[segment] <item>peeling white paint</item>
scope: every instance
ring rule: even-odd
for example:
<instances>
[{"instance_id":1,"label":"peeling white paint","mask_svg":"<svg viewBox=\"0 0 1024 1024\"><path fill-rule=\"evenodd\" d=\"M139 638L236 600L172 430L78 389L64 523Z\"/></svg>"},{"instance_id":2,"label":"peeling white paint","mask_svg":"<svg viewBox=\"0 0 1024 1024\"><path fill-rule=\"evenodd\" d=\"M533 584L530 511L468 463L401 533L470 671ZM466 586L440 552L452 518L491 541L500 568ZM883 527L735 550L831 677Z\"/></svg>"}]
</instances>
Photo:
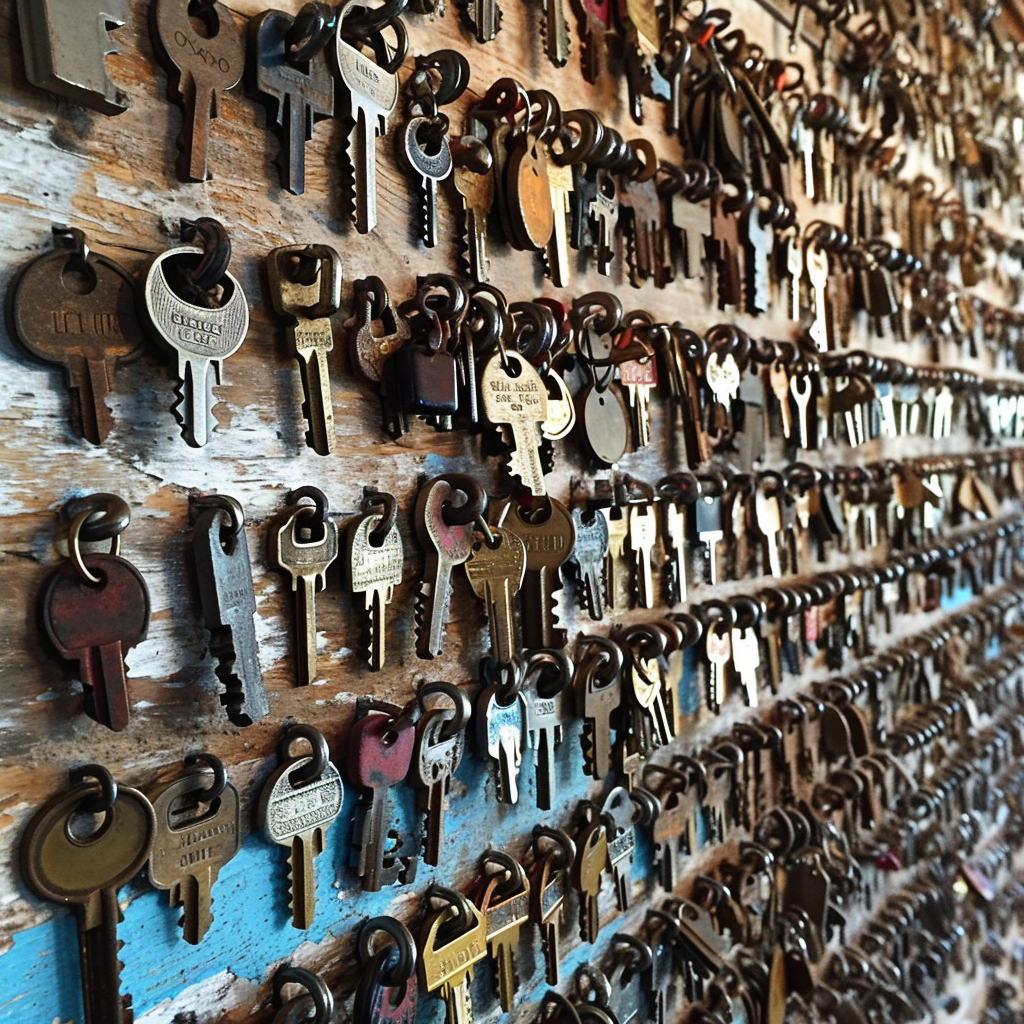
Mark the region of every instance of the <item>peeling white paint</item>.
<instances>
[{"instance_id":1,"label":"peeling white paint","mask_svg":"<svg viewBox=\"0 0 1024 1024\"><path fill-rule=\"evenodd\" d=\"M172 1000L167 1000L136 1018L137 1024L177 1024L175 1016L189 1011L194 1012L199 1020L211 1020L220 1016L227 1010L250 1004L255 1000L258 989L257 984L250 979L237 977L229 971L222 971L196 984L183 988Z\"/></svg>"}]
</instances>

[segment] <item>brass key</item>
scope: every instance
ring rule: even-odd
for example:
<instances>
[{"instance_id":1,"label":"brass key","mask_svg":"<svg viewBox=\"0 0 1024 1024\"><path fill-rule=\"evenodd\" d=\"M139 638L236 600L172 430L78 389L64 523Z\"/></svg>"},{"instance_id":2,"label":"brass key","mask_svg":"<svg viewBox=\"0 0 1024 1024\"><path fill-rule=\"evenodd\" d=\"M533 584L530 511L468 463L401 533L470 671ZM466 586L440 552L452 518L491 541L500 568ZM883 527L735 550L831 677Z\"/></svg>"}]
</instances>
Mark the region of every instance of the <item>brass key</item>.
<instances>
[{"instance_id":1,"label":"brass key","mask_svg":"<svg viewBox=\"0 0 1024 1024\"><path fill-rule=\"evenodd\" d=\"M431 914L425 923L420 942L420 978L423 989L428 992L438 992L446 1005L445 1024L472 1024L473 1017L470 987L474 974L474 965L485 957L487 950L487 923L482 913L462 894L442 886L434 885L429 892L430 897L444 901L445 905Z\"/></svg>"},{"instance_id":2,"label":"brass key","mask_svg":"<svg viewBox=\"0 0 1024 1024\"><path fill-rule=\"evenodd\" d=\"M502 1010L506 1013L512 1011L517 982L515 972L514 955L522 926L530 917L530 883L521 865L511 857L501 851L490 850L483 856L483 868L487 873L476 902L487 923L487 937L490 954L496 968L497 993Z\"/></svg>"},{"instance_id":3,"label":"brass key","mask_svg":"<svg viewBox=\"0 0 1024 1024\"><path fill-rule=\"evenodd\" d=\"M591 804L584 804L585 810L589 820L577 839L577 852L572 871L572 881L580 896L580 936L582 941L591 944L596 941L600 928L600 919L598 899L603 873L608 863L609 853L607 831L595 806Z\"/></svg>"}]
</instances>

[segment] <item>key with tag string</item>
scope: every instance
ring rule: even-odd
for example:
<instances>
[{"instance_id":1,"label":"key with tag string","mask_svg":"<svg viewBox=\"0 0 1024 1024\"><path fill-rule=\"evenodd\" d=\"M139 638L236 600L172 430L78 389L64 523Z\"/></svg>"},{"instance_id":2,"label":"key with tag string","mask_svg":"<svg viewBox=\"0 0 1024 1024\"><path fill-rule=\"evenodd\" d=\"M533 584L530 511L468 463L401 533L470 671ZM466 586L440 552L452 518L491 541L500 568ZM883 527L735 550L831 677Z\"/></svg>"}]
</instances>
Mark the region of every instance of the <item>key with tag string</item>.
<instances>
[{"instance_id":1,"label":"key with tag string","mask_svg":"<svg viewBox=\"0 0 1024 1024\"><path fill-rule=\"evenodd\" d=\"M334 413L327 356L333 350L334 340L330 319L340 308L343 273L341 260L336 250L326 245L294 245L273 249L268 257L267 264L272 303L276 314L288 321L287 334L289 346L299 364L304 396L303 412L307 421L306 444L323 457L330 454L335 446Z\"/></svg>"},{"instance_id":2,"label":"key with tag string","mask_svg":"<svg viewBox=\"0 0 1024 1024\"><path fill-rule=\"evenodd\" d=\"M124 657L128 651L146 638L150 616L150 598L143 576L132 563L118 555L121 534L130 521L130 512L123 500L114 495L96 494L69 502L64 509L70 521L68 533L68 559L52 574L43 597L43 624L52 643L62 657L77 662L85 694L85 710L94 720L116 732L127 728L130 712ZM80 537L114 540L109 554L81 555Z\"/></svg>"},{"instance_id":3,"label":"key with tag string","mask_svg":"<svg viewBox=\"0 0 1024 1024\"><path fill-rule=\"evenodd\" d=\"M640 504L634 503L629 506L628 531L628 543L634 558L638 605L647 608L653 608L656 602L651 561L657 536L657 521L653 504L648 503Z\"/></svg>"},{"instance_id":4,"label":"key with tag string","mask_svg":"<svg viewBox=\"0 0 1024 1024\"><path fill-rule=\"evenodd\" d=\"M343 99L343 115L350 124L347 146L353 174L353 222L360 233L370 233L377 224L376 138L387 134L388 120L397 105L399 80L396 72L404 60L407 47L404 28L399 18L394 23L403 27L399 33L399 46L384 66L373 61L358 47L364 43L363 37L346 35L345 22L353 10L361 10L357 4L347 4L338 9L334 51L336 72L340 80Z\"/></svg>"},{"instance_id":5,"label":"key with tag string","mask_svg":"<svg viewBox=\"0 0 1024 1024\"><path fill-rule=\"evenodd\" d=\"M142 308L150 335L172 356L176 370L178 402L172 407L188 445L201 448L209 438L212 383L222 384L222 362L236 352L245 340L249 324L248 303L238 281L226 270L231 254L230 242L222 225L208 217L194 222L181 222L182 240L193 238L198 233L204 237L204 247L189 244L173 247L157 255L142 274Z\"/></svg>"},{"instance_id":6,"label":"key with tag string","mask_svg":"<svg viewBox=\"0 0 1024 1024\"><path fill-rule=\"evenodd\" d=\"M576 845L564 831L535 824L533 831L534 868L531 880L530 918L541 930L541 943L546 969L546 980L549 985L557 985L559 980L559 925L564 919L566 899L570 884L570 871L576 859Z\"/></svg>"},{"instance_id":7,"label":"key with tag string","mask_svg":"<svg viewBox=\"0 0 1024 1024\"><path fill-rule=\"evenodd\" d=\"M605 603L604 586L605 567L609 552L610 539L607 520L601 510L574 508L572 512L576 530L576 541L571 555L576 564L580 588L581 605L585 606L591 619L597 621L603 620Z\"/></svg>"},{"instance_id":8,"label":"key with tag string","mask_svg":"<svg viewBox=\"0 0 1024 1024\"><path fill-rule=\"evenodd\" d=\"M344 789L340 774L330 759L326 741L319 731L309 725L291 725L282 735L277 748L279 766L267 780L261 791L258 809L259 826L270 840L288 849L289 887L292 926L302 929L311 928L315 912L315 858L323 851L326 832L341 811ZM313 750L311 755L295 757L290 752L299 740L305 740Z\"/></svg>"},{"instance_id":9,"label":"key with tag string","mask_svg":"<svg viewBox=\"0 0 1024 1024\"><path fill-rule=\"evenodd\" d=\"M279 139L279 152L276 159L282 187L293 194L300 195L304 192L305 158L305 143L311 139L316 122L333 117L335 88L325 49L333 28L325 4L306 4L296 17L281 10L267 10L255 16L249 24L249 51L246 79L246 91L268 108L268 125L271 119Z\"/></svg>"},{"instance_id":10,"label":"key with tag string","mask_svg":"<svg viewBox=\"0 0 1024 1024\"><path fill-rule=\"evenodd\" d=\"M256 605L242 509L236 500L223 494L196 498L190 505L190 515L195 514L193 547L205 628L209 631L209 650L217 662L215 673L226 690L220 697L229 718L235 725L248 726L262 719L270 710L260 668L254 620Z\"/></svg>"},{"instance_id":11,"label":"key with tag string","mask_svg":"<svg viewBox=\"0 0 1024 1024\"><path fill-rule=\"evenodd\" d=\"M463 757L465 729L471 715L471 705L465 693L454 685L444 682L432 682L421 687L417 699L422 711L416 730L416 742L408 780L417 792L417 806L426 816L424 861L433 866L439 865L444 833L444 816L447 809L451 780ZM427 702L434 695L445 697L451 707Z\"/></svg>"},{"instance_id":12,"label":"key with tag string","mask_svg":"<svg viewBox=\"0 0 1024 1024\"><path fill-rule=\"evenodd\" d=\"M317 677L316 591L326 587L326 572L338 556L338 531L336 523L331 519L328 499L318 488L304 487L288 495L289 508L282 523L270 536L268 561L290 577L292 591L295 595L296 665L296 685L310 685ZM304 498L312 499L314 505L298 504Z\"/></svg>"},{"instance_id":13,"label":"key with tag string","mask_svg":"<svg viewBox=\"0 0 1024 1024\"><path fill-rule=\"evenodd\" d=\"M512 662L516 647L512 600L522 587L526 566L526 549L521 539L509 531L499 527L488 528L483 538L474 542L464 568L472 589L484 603L490 626L492 651L496 660L504 665Z\"/></svg>"},{"instance_id":14,"label":"key with tag string","mask_svg":"<svg viewBox=\"0 0 1024 1024\"><path fill-rule=\"evenodd\" d=\"M485 659L482 665L481 677L484 685L478 697L475 718L479 750L487 755L495 775L497 803L517 804L519 795L518 776L521 763L523 741L527 731L527 705L520 690L521 680L517 667L510 664L500 664L492 659Z\"/></svg>"},{"instance_id":15,"label":"key with tag string","mask_svg":"<svg viewBox=\"0 0 1024 1024\"><path fill-rule=\"evenodd\" d=\"M418 857L401 855L405 844L390 818L392 807L389 790L403 781L409 773L415 748L414 714L407 714L394 705L370 701L356 711L363 712L353 723L346 745L346 766L348 777L362 788L353 831L353 863L361 880L364 891L376 892L386 885L410 883L415 879Z\"/></svg>"},{"instance_id":16,"label":"key with tag string","mask_svg":"<svg viewBox=\"0 0 1024 1024\"><path fill-rule=\"evenodd\" d=\"M184 108L184 123L178 141L179 151L178 174L182 181L204 181L209 178L208 155L211 120L220 116L222 94L237 86L242 77L245 60L245 31L234 19L227 7L214 0L194 7L185 0L156 0L150 9L154 48L168 72L168 96Z\"/></svg>"},{"instance_id":17,"label":"key with tag string","mask_svg":"<svg viewBox=\"0 0 1024 1024\"><path fill-rule=\"evenodd\" d=\"M446 1004L445 1024L473 1024L471 989L475 965L487 955L487 922L482 913L462 894L434 883L427 892L427 899L443 901L443 908L431 912L424 923L419 943L421 987L427 992L437 992Z\"/></svg>"},{"instance_id":18,"label":"key with tag string","mask_svg":"<svg viewBox=\"0 0 1024 1024\"><path fill-rule=\"evenodd\" d=\"M356 942L356 946L362 968L353 1003L353 1021L357 1024L408 1024L415 1019L418 998L417 953L413 937L404 924L391 917L375 917L366 921L360 929ZM374 949L374 935L385 932L392 941Z\"/></svg>"},{"instance_id":19,"label":"key with tag string","mask_svg":"<svg viewBox=\"0 0 1024 1024\"><path fill-rule=\"evenodd\" d=\"M82 436L93 445L104 443L114 423L105 401L110 387L111 372L116 366L132 361L142 354L143 334L136 311L134 279L115 261L91 252L82 231L55 225L52 230L55 250L38 257L20 270L8 290L8 316L14 337L30 354L46 362L61 365L78 407Z\"/></svg>"},{"instance_id":20,"label":"key with tag string","mask_svg":"<svg viewBox=\"0 0 1024 1024\"><path fill-rule=\"evenodd\" d=\"M573 665L563 648L533 650L528 656L523 668L522 679L522 693L526 703L528 732L535 759L537 802L538 809L550 810L553 804L557 778L555 753L562 740L563 724L568 721L568 706L573 690Z\"/></svg>"},{"instance_id":21,"label":"key with tag string","mask_svg":"<svg viewBox=\"0 0 1024 1024\"><path fill-rule=\"evenodd\" d=\"M600 910L598 900L603 872L607 869L609 848L607 830L597 806L589 802L583 802L582 808L585 824L576 839L576 857L573 863L571 875L573 887L580 893L580 908L579 913L580 937L583 942L593 944L597 939L600 929Z\"/></svg>"},{"instance_id":22,"label":"key with tag string","mask_svg":"<svg viewBox=\"0 0 1024 1024\"><path fill-rule=\"evenodd\" d=\"M153 845L148 859L147 876L152 886L169 891L170 906L183 906L183 938L190 944L199 944L212 922L212 888L222 867L237 854L240 847L239 797L236 788L227 780L223 765L214 755L202 753L186 756L185 766L194 770L151 786L146 794L153 806L156 822Z\"/></svg>"},{"instance_id":23,"label":"key with tag string","mask_svg":"<svg viewBox=\"0 0 1024 1024\"><path fill-rule=\"evenodd\" d=\"M19 857L22 876L37 896L75 909L77 925L85 1024L132 1024L131 995L122 996L117 926L122 918L117 892L145 865L151 849L156 823L152 806L140 791L116 784L104 767L89 764L70 772L71 788L47 801L31 818L21 837Z\"/></svg>"},{"instance_id":24,"label":"key with tag string","mask_svg":"<svg viewBox=\"0 0 1024 1024\"><path fill-rule=\"evenodd\" d=\"M390 494L372 492L367 494L366 503L372 506L385 506L382 513L368 512L346 530L343 564L347 589L359 596L369 624L368 662L372 671L381 671L385 661L386 639L386 608L391 602L395 587L401 583L404 561L404 548L397 524L397 500Z\"/></svg>"},{"instance_id":25,"label":"key with tag string","mask_svg":"<svg viewBox=\"0 0 1024 1024\"><path fill-rule=\"evenodd\" d=\"M604 778L611 769L611 718L622 702L621 672L624 661L623 649L612 640L598 636L584 637L579 638L576 650L577 665L574 678L578 716L585 720L581 740L584 756L584 773L596 779Z\"/></svg>"},{"instance_id":26,"label":"key with tag string","mask_svg":"<svg viewBox=\"0 0 1024 1024\"><path fill-rule=\"evenodd\" d=\"M530 882L526 873L519 863L503 851L489 849L482 858L483 876L475 902L487 922L487 938L490 955L496 970L496 988L501 1008L506 1014L513 1009L515 992L517 985L514 956L522 927L530 918Z\"/></svg>"}]
</instances>

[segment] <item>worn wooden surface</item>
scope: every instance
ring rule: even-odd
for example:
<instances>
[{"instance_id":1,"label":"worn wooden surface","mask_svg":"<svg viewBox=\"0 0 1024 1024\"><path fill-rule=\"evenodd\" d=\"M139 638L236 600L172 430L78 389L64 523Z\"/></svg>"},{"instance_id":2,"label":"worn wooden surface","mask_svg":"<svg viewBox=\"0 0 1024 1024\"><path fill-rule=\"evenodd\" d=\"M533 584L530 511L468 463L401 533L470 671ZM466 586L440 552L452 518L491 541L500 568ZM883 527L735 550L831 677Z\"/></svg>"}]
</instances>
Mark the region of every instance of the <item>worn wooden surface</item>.
<instances>
[{"instance_id":1,"label":"worn wooden surface","mask_svg":"<svg viewBox=\"0 0 1024 1024\"><path fill-rule=\"evenodd\" d=\"M389 139L378 142L378 230L360 237L347 221L340 123L322 122L306 148L306 194L294 198L277 185L277 138L265 129L265 110L238 90L227 95L210 141L211 182L181 185L173 174L181 110L165 101L166 77L154 62L144 0L131 0L131 22L115 34L121 51L108 60L109 75L132 95L132 109L116 119L93 114L31 88L25 80L13 0L0 0L0 293L20 266L49 247L52 222L81 227L93 248L138 271L148 256L174 243L179 218L209 215L224 221L234 242L233 269L249 299L253 323L244 346L226 363L215 412L219 426L202 451L187 447L172 416L173 383L167 363L153 350L113 375L114 432L101 449L78 439L60 371L35 362L0 329L0 572L0 951L0 1019L23 1021L73 1017L78 996L71 919L28 894L16 866L20 830L37 805L64 786L68 767L97 760L125 783L143 784L199 748L221 756L243 796L243 832L252 828L254 798L270 769L281 723L289 718L317 725L340 754L357 695L367 694L404 704L420 677L472 682L482 650L482 611L463 580L457 581L445 658L435 664L417 660L412 646L414 595L423 566L409 520L420 480L450 469L470 470L499 494L497 460L481 463L475 438L435 432L420 423L398 443L381 433L377 397L351 374L341 330L331 362L338 441L336 453L322 459L304 445L299 374L269 313L262 260L273 246L329 242L343 254L347 311L352 280L380 273L396 301L412 294L417 273L455 270L456 248L443 193L441 243L433 252L414 244L410 183L397 167ZM291 956L352 982L346 934L370 913L414 914L423 885L370 898L360 895L346 863L352 793L318 866L322 912L307 942L284 922L283 853L254 836L218 884L214 931L196 951L182 943L162 893L133 888L124 923L126 983L143 1024L250 1019L250 1007L265 1000L272 962ZM123 495L134 511L122 550L145 574L154 605L149 637L128 656L133 722L122 734L112 734L83 715L76 674L42 640L37 597L63 552L57 512L71 495L106 490ZM283 509L285 492L304 483L322 487L342 523L357 513L364 484L395 493L406 547L406 575L389 613L388 667L375 676L356 651L361 628L335 566L318 601L322 679L309 689L294 688L291 596L284 581L265 566L268 521ZM243 731L227 723L218 700L189 555L188 494L214 491L236 496L245 508L258 608L259 653L272 708L266 721ZM592 107L627 136L654 137L661 157L678 161L681 149L660 130L661 109L651 102L642 132L627 121L624 84L606 75L594 89L581 81L574 18L570 66L554 70L539 48L539 4L507 3L498 40L482 47L467 37L451 0L441 18L408 17L412 55L451 45L468 53L474 74L463 108L503 74L552 91L565 108ZM466 763L458 785L442 880L465 880L488 841L523 852L534 819L531 791L514 813L475 800L487 783L478 763ZM632 290L617 259L613 279L579 275L561 297L610 286L631 307L702 330L724 318L696 283ZM493 278L512 300L556 294L534 258L492 239ZM656 402L652 448L624 459L621 469L651 482L674 467ZM783 53L788 32L754 3L736 4L736 21L771 52ZM595 476L570 443L562 446L550 491L565 499L572 485L589 490ZM561 803L546 819L563 823L586 790L576 769L578 735L570 732ZM729 316L758 335L788 337L792 324ZM238 0L229 6L240 19L264 9L259 0ZM583 628L568 599L562 602L569 629ZM536 979L537 952L522 976ZM598 631L628 614L617 610ZM901 454L929 450L909 444ZM480 1017L494 1013L485 998Z\"/></svg>"}]
</instances>

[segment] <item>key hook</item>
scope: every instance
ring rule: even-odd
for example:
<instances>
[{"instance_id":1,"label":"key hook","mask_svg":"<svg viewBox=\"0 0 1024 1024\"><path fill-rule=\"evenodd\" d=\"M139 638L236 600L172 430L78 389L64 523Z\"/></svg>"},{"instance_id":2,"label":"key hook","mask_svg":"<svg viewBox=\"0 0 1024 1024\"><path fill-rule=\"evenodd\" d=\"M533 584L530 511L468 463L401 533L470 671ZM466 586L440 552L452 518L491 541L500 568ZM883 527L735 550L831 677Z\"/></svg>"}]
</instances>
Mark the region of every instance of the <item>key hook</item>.
<instances>
[{"instance_id":1,"label":"key hook","mask_svg":"<svg viewBox=\"0 0 1024 1024\"><path fill-rule=\"evenodd\" d=\"M101 765L93 763L68 770L69 787L85 786L91 788L90 780L100 784L100 792L84 798L79 806L80 810L94 815L111 811L118 796L118 785L108 769Z\"/></svg>"},{"instance_id":2,"label":"key hook","mask_svg":"<svg viewBox=\"0 0 1024 1024\"><path fill-rule=\"evenodd\" d=\"M549 989L545 994L542 1000L539 1013L539 1019L544 1024L548 1024L552 1019L559 1020L563 1015L567 1018L568 1024L582 1024L578 1010L568 998L557 991Z\"/></svg>"},{"instance_id":3,"label":"key hook","mask_svg":"<svg viewBox=\"0 0 1024 1024\"><path fill-rule=\"evenodd\" d=\"M432 881L425 894L425 899L428 905L432 899L447 904L448 920L458 919L457 929L461 932L466 932L474 925L475 920L469 900L459 891Z\"/></svg>"},{"instance_id":4,"label":"key hook","mask_svg":"<svg viewBox=\"0 0 1024 1024\"><path fill-rule=\"evenodd\" d=\"M329 751L327 741L321 732L313 726L302 724L291 724L285 731L279 741L277 751L279 761L284 762L297 759L290 754L291 747L299 740L307 740L312 750L312 761L289 775L294 785L302 786L320 777L329 762Z\"/></svg>"},{"instance_id":5,"label":"key hook","mask_svg":"<svg viewBox=\"0 0 1024 1024\"><path fill-rule=\"evenodd\" d=\"M185 767L193 767L199 765L211 768L213 772L213 777L210 786L200 792L201 802L211 804L221 796L227 785L227 773L222 761L215 754L204 752L198 752L187 755L184 759Z\"/></svg>"},{"instance_id":6,"label":"key hook","mask_svg":"<svg viewBox=\"0 0 1024 1024\"><path fill-rule=\"evenodd\" d=\"M539 857L550 857L555 867L559 870L570 867L576 858L576 844L563 830L538 824L533 828L533 840L535 855ZM550 852L542 854L540 848L549 842L554 845L550 848Z\"/></svg>"},{"instance_id":7,"label":"key hook","mask_svg":"<svg viewBox=\"0 0 1024 1024\"><path fill-rule=\"evenodd\" d=\"M232 250L230 239L224 226L214 218L200 217L194 221L182 219L180 223L180 240L187 244L201 244L203 251L202 259L196 267L183 272L188 281L199 291L208 293L224 278L231 258Z\"/></svg>"},{"instance_id":8,"label":"key hook","mask_svg":"<svg viewBox=\"0 0 1024 1024\"><path fill-rule=\"evenodd\" d=\"M481 660L480 671L481 680L486 687L496 687L498 700L500 706L507 707L516 699L521 691L524 680L521 668L517 662L507 663L500 662L492 656L487 656Z\"/></svg>"},{"instance_id":9,"label":"key hook","mask_svg":"<svg viewBox=\"0 0 1024 1024\"><path fill-rule=\"evenodd\" d=\"M310 1020L310 1024L329 1024L334 1012L334 996L321 978L304 968L294 966L289 964L278 969L273 979L273 1004L276 1009L281 1009L285 1005L282 994L283 987L288 984L296 984L301 986L312 1000L314 1008L314 1017Z\"/></svg>"},{"instance_id":10,"label":"key hook","mask_svg":"<svg viewBox=\"0 0 1024 1024\"><path fill-rule=\"evenodd\" d=\"M336 26L335 15L328 3L314 1L305 4L296 15L292 24L285 35L285 52L287 60L293 65L305 64L326 47Z\"/></svg>"},{"instance_id":11,"label":"key hook","mask_svg":"<svg viewBox=\"0 0 1024 1024\"><path fill-rule=\"evenodd\" d=\"M579 637L576 649L577 673L589 673L602 681L611 683L621 672L624 662L624 653L622 647L610 638L597 635Z\"/></svg>"},{"instance_id":12,"label":"key hook","mask_svg":"<svg viewBox=\"0 0 1024 1024\"><path fill-rule=\"evenodd\" d=\"M72 522L69 529L68 542L69 556L76 571L89 585L98 586L103 583L103 578L91 572L85 565L80 548L80 534L84 523L96 513L87 509L78 514ZM120 548L120 535L113 537L111 548L111 554L118 555Z\"/></svg>"},{"instance_id":13,"label":"key hook","mask_svg":"<svg viewBox=\"0 0 1024 1024\"><path fill-rule=\"evenodd\" d=\"M79 538L86 543L94 543L115 538L126 530L130 523L131 511L126 501L118 495L107 493L97 493L70 499L63 507L63 513L71 522L84 511L89 511L89 516L80 529Z\"/></svg>"},{"instance_id":14,"label":"key hook","mask_svg":"<svg viewBox=\"0 0 1024 1024\"><path fill-rule=\"evenodd\" d=\"M72 250L68 265L78 272L88 275L90 271L88 264L90 252L83 229L62 225L53 224L51 229L55 248L63 248Z\"/></svg>"},{"instance_id":15,"label":"key hook","mask_svg":"<svg viewBox=\"0 0 1024 1024\"><path fill-rule=\"evenodd\" d=\"M554 698L567 687L572 685L574 673L574 665L566 651L561 648L541 648L530 651L523 669L523 684L536 680L535 685L539 696L546 699Z\"/></svg>"},{"instance_id":16,"label":"key hook","mask_svg":"<svg viewBox=\"0 0 1024 1024\"><path fill-rule=\"evenodd\" d=\"M640 939L633 935L623 932L613 934L611 941L612 947L630 951L631 955L629 967L635 973L643 973L651 969L653 965L653 957L650 947Z\"/></svg>"},{"instance_id":17,"label":"key hook","mask_svg":"<svg viewBox=\"0 0 1024 1024\"><path fill-rule=\"evenodd\" d=\"M397 988L405 985L416 969L417 963L417 953L414 940L408 928L401 922L391 916L379 916L368 920L362 925L357 938L357 949L361 963L365 966L381 947L374 949L372 940L377 934L384 933L392 940L390 945L397 950L398 959L382 978L387 987Z\"/></svg>"},{"instance_id":18,"label":"key hook","mask_svg":"<svg viewBox=\"0 0 1024 1024\"><path fill-rule=\"evenodd\" d=\"M409 0L388 0L379 6L369 7L356 0L346 0L336 8L336 22L339 33L353 41L366 41L371 35L378 34L390 26L395 27L396 21L408 5Z\"/></svg>"},{"instance_id":19,"label":"key hook","mask_svg":"<svg viewBox=\"0 0 1024 1024\"><path fill-rule=\"evenodd\" d=\"M220 542L229 555L233 549L235 540L240 534L244 525L244 514L241 504L234 498L227 495L212 494L203 496L190 496L190 514L195 520L201 511L210 509L224 512L230 517L227 525L222 524L220 530Z\"/></svg>"},{"instance_id":20,"label":"key hook","mask_svg":"<svg viewBox=\"0 0 1024 1024\"><path fill-rule=\"evenodd\" d=\"M497 884L494 891L500 897L506 897L522 891L527 885L526 874L521 864L505 851L490 848L486 850L482 858L485 874L491 875L504 872L507 877ZM488 871L488 864L497 866L499 871Z\"/></svg>"},{"instance_id":21,"label":"key hook","mask_svg":"<svg viewBox=\"0 0 1024 1024\"><path fill-rule=\"evenodd\" d=\"M435 695L446 696L454 706L454 716L441 731L442 738L449 739L464 729L472 711L472 707L468 697L463 690L454 684L444 681L424 682L419 690L417 698L419 704L423 711L427 712L426 699Z\"/></svg>"},{"instance_id":22,"label":"key hook","mask_svg":"<svg viewBox=\"0 0 1024 1024\"><path fill-rule=\"evenodd\" d=\"M369 534L370 544L374 547L381 547L397 523L398 503L394 495L365 487L364 492L364 504L370 508L375 508L383 506L382 520Z\"/></svg>"}]
</instances>

